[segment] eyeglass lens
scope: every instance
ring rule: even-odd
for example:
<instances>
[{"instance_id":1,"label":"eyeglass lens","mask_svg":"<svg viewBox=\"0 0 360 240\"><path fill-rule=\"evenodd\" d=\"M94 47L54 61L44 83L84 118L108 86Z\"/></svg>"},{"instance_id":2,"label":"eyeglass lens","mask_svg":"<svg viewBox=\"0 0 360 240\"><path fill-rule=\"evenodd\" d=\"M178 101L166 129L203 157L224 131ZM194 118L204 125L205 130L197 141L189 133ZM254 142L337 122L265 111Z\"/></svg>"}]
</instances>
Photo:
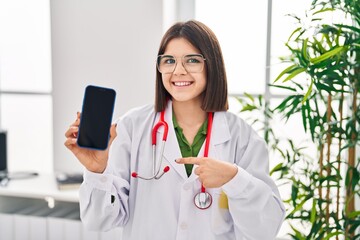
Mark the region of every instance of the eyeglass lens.
<instances>
[{"instance_id":1,"label":"eyeglass lens","mask_svg":"<svg viewBox=\"0 0 360 240\"><path fill-rule=\"evenodd\" d=\"M193 55L186 55L181 58L183 67L184 67L187 72L192 73L200 72L203 70L205 58L200 54L195 54ZM158 70L162 73L172 73L175 69L177 64L177 60L174 56L168 55L161 55L159 56L158 57L157 64Z\"/></svg>"}]
</instances>

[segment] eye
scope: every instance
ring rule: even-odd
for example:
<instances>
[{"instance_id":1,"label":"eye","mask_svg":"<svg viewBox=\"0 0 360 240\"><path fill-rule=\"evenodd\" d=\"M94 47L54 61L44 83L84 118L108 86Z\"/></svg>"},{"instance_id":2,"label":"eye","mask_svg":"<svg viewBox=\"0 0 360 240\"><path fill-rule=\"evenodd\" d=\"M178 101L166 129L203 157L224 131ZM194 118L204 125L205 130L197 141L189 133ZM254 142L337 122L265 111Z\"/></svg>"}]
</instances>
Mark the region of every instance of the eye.
<instances>
[{"instance_id":1,"label":"eye","mask_svg":"<svg viewBox=\"0 0 360 240\"><path fill-rule=\"evenodd\" d=\"M175 64L176 61L175 58L171 57L163 57L161 60L161 64L165 64L169 65L171 64Z\"/></svg>"},{"instance_id":2,"label":"eye","mask_svg":"<svg viewBox=\"0 0 360 240\"><path fill-rule=\"evenodd\" d=\"M203 58L200 56L185 56L185 62L190 64L194 64L201 63L203 62Z\"/></svg>"},{"instance_id":3,"label":"eye","mask_svg":"<svg viewBox=\"0 0 360 240\"><path fill-rule=\"evenodd\" d=\"M191 63L199 63L200 62L198 58L193 57L187 60L189 61L186 62Z\"/></svg>"}]
</instances>

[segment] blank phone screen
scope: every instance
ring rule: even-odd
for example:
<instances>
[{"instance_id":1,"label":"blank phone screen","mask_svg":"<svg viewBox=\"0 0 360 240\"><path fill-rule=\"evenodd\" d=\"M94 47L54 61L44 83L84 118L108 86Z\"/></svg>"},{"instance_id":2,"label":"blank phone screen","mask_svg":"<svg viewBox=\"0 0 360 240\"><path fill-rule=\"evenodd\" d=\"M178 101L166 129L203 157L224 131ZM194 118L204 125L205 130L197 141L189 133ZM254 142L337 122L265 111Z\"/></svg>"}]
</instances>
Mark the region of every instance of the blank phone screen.
<instances>
[{"instance_id":1,"label":"blank phone screen","mask_svg":"<svg viewBox=\"0 0 360 240\"><path fill-rule=\"evenodd\" d=\"M100 87L96 86L87 86L85 91L82 110L77 142L80 147L83 147L100 150L104 150L107 148L110 135L110 129L111 125L116 93L114 89Z\"/></svg>"}]
</instances>

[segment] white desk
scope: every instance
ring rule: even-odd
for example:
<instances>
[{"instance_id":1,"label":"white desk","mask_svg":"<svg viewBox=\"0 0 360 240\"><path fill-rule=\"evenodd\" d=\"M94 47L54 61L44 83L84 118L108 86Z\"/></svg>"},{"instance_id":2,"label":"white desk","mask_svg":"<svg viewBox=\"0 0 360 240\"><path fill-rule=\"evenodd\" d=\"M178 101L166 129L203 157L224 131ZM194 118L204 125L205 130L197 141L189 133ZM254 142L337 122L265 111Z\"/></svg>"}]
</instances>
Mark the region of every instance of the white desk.
<instances>
[{"instance_id":1,"label":"white desk","mask_svg":"<svg viewBox=\"0 0 360 240\"><path fill-rule=\"evenodd\" d=\"M55 175L49 174L38 174L40 175L27 179L16 179L10 180L6 187L0 187L0 196L18 197L38 199L45 199L52 198L56 201L72 202L77 203L79 202L78 190L58 190L55 179Z\"/></svg>"}]
</instances>

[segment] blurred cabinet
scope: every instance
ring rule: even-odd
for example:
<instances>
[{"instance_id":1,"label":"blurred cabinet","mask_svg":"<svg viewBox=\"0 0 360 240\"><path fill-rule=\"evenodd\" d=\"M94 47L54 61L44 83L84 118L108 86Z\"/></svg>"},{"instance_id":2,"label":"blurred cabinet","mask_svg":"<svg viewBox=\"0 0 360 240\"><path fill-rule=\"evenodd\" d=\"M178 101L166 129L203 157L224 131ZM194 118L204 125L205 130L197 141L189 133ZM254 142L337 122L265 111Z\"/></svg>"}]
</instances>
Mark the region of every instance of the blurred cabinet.
<instances>
[{"instance_id":1,"label":"blurred cabinet","mask_svg":"<svg viewBox=\"0 0 360 240\"><path fill-rule=\"evenodd\" d=\"M4 187L0 187L0 239L19 240L97 240L114 239L121 240L122 233L121 228L117 228L108 232L99 232L89 231L84 228L80 220L80 216L78 198L78 190L70 190L58 191L54 176L48 175L41 175L30 179L16 180L10 181L8 186Z\"/></svg>"}]
</instances>

